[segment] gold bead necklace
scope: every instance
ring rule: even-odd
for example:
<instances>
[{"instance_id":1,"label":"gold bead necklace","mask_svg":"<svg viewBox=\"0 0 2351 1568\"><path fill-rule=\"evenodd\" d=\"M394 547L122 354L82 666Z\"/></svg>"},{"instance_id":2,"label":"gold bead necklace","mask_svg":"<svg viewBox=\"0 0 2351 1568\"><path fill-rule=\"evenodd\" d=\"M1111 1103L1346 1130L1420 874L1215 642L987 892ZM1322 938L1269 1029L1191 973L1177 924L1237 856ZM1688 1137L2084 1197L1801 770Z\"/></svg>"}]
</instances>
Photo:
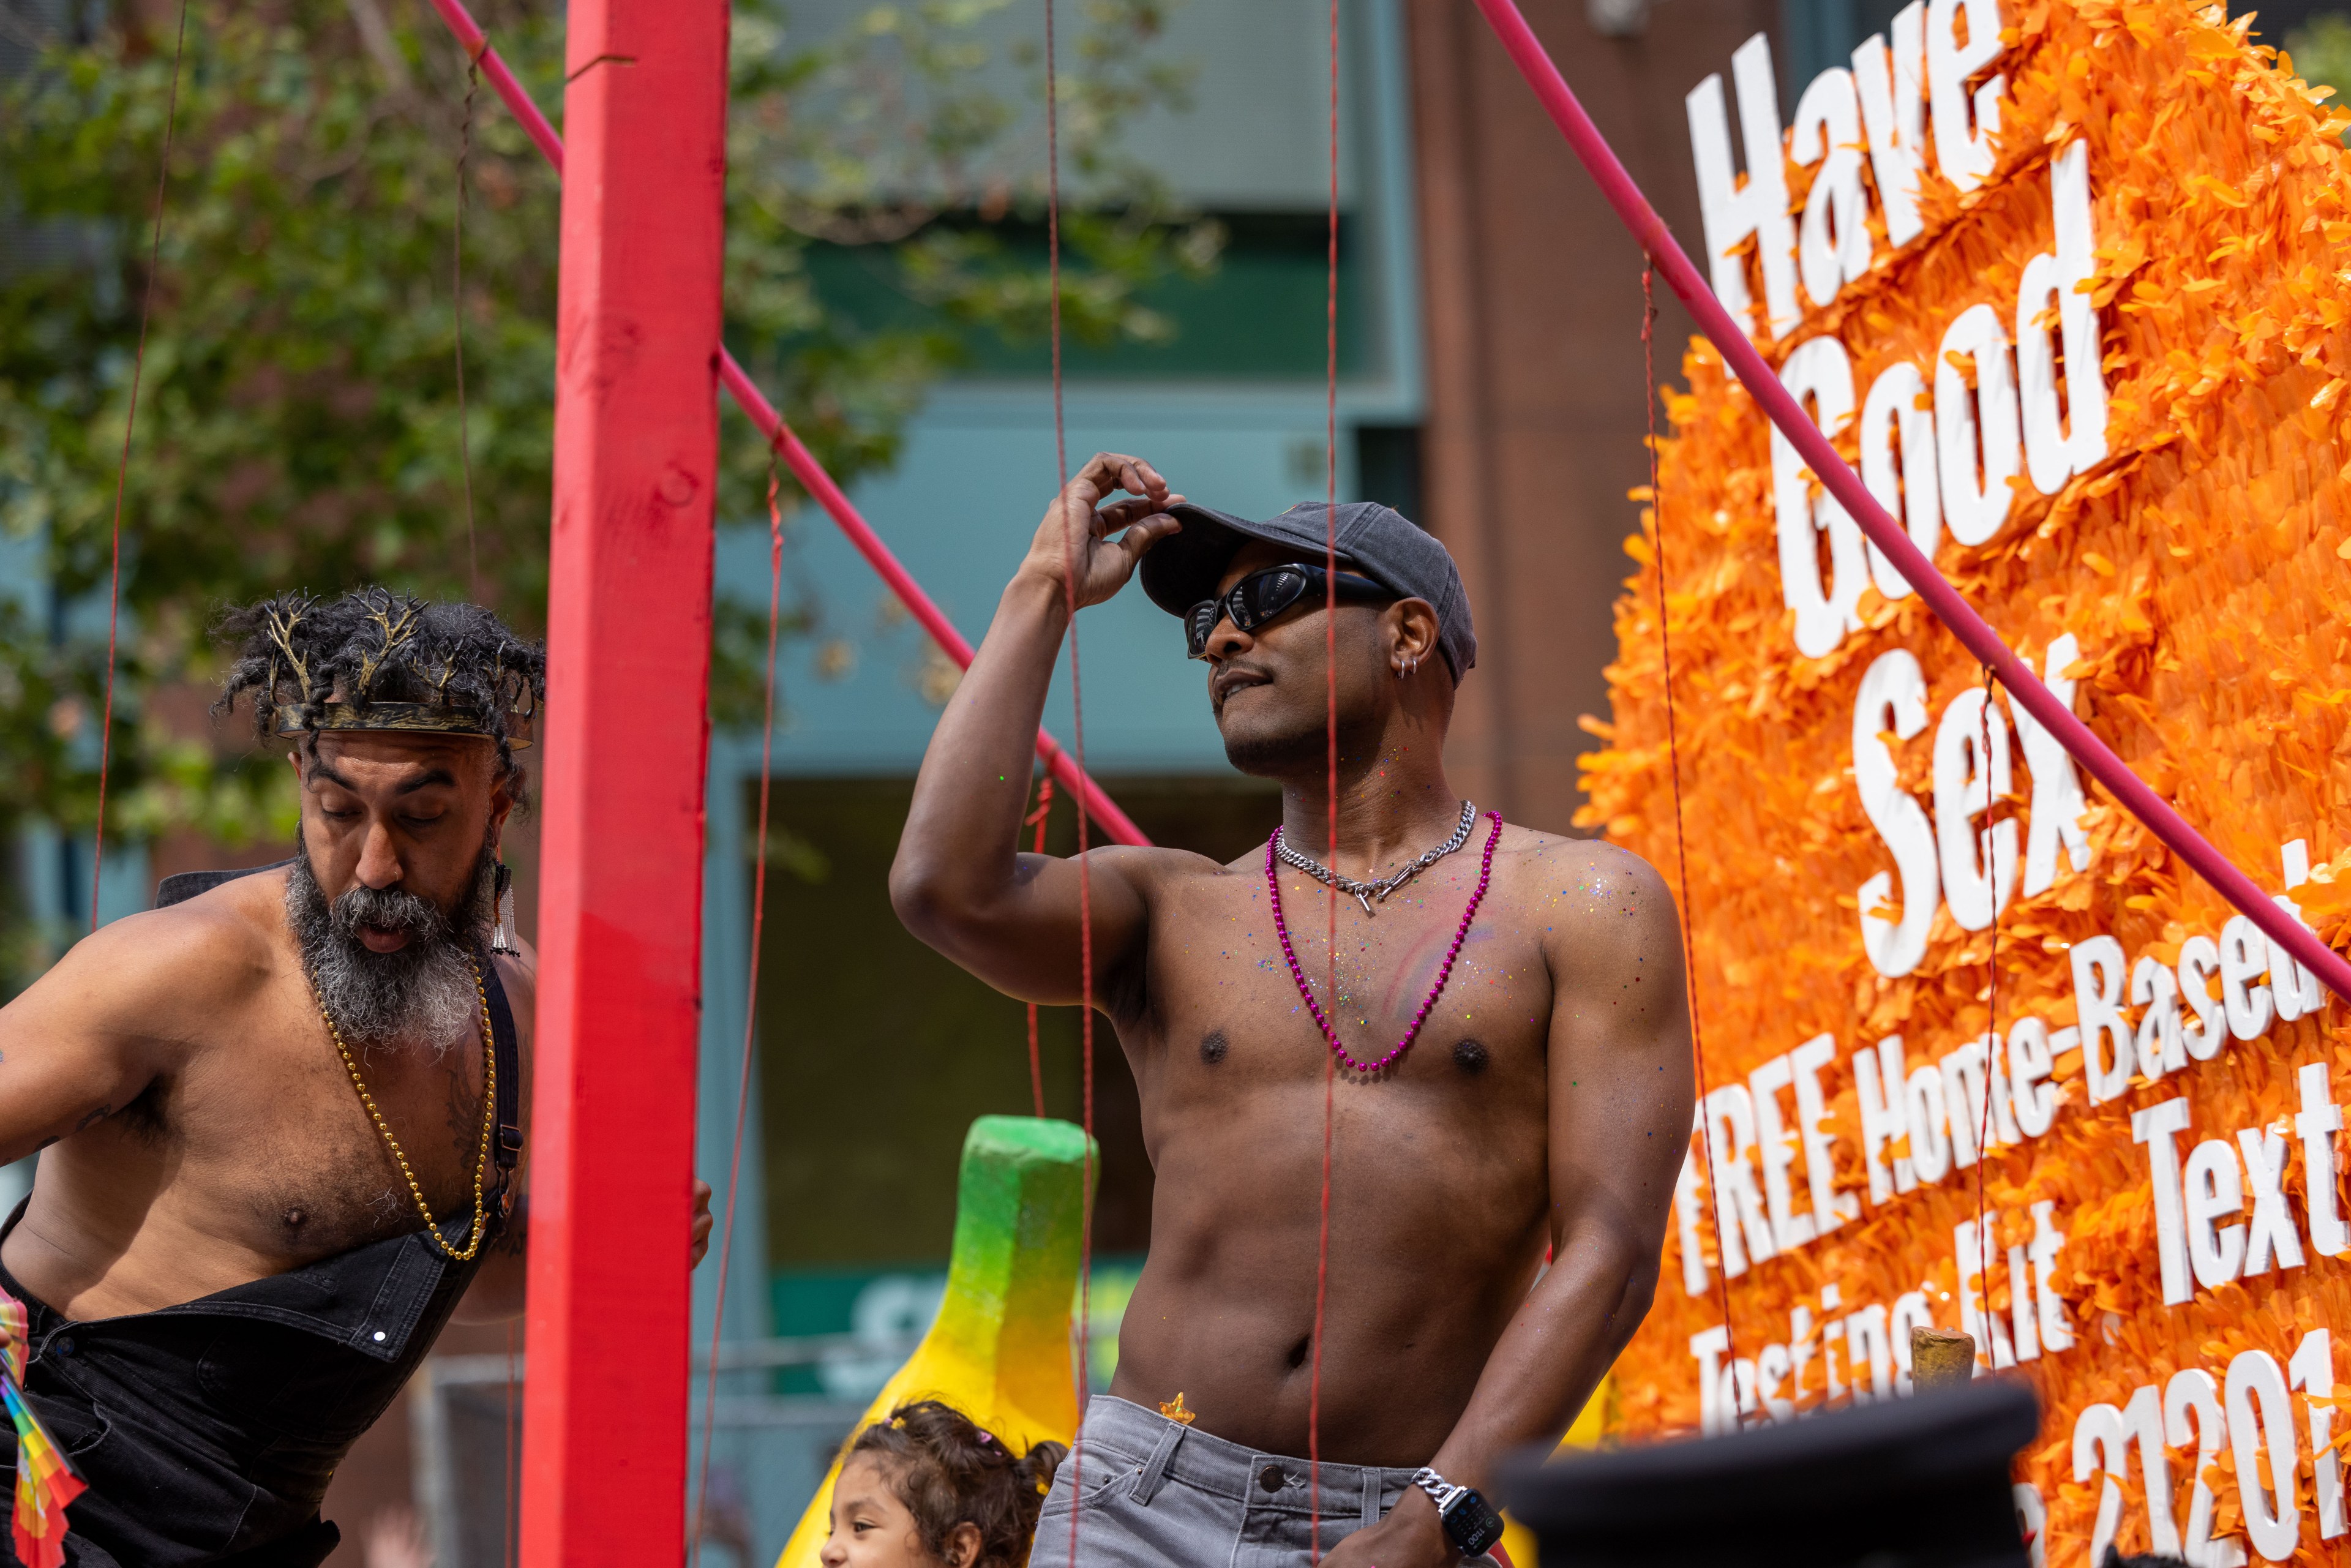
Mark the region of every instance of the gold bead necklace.
<instances>
[{"instance_id":1,"label":"gold bead necklace","mask_svg":"<svg viewBox=\"0 0 2351 1568\"><path fill-rule=\"evenodd\" d=\"M434 1245L454 1261L469 1262L478 1254L486 1237L486 1208L483 1181L488 1161L495 1122L496 1094L496 1050L488 1002L478 963L467 956L477 995L486 1072L481 1139L473 1180L473 1222L469 1245L461 1253L444 1240L410 1165L363 1080L360 1068L344 1040L313 976L308 977L322 1019L364 1106L405 1180Z\"/></svg>"}]
</instances>

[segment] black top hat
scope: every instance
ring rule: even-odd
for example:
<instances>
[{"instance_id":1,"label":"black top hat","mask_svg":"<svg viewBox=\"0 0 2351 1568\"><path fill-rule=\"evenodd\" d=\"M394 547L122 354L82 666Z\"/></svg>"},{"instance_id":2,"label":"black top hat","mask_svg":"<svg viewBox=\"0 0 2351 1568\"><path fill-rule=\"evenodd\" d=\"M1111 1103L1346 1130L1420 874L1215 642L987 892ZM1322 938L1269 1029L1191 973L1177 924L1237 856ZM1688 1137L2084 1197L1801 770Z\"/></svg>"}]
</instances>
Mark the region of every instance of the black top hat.
<instances>
[{"instance_id":1,"label":"black top hat","mask_svg":"<svg viewBox=\"0 0 2351 1568\"><path fill-rule=\"evenodd\" d=\"M2040 1411L2031 1389L2007 1379L1980 1379L1959 1389L1853 1407L1719 1437L1630 1448L1514 1470L1504 1484L1507 1507L1540 1537L1542 1568L2023 1568L2029 1557L2020 1531L2010 1471L2012 1456L2037 1436Z\"/></svg>"}]
</instances>

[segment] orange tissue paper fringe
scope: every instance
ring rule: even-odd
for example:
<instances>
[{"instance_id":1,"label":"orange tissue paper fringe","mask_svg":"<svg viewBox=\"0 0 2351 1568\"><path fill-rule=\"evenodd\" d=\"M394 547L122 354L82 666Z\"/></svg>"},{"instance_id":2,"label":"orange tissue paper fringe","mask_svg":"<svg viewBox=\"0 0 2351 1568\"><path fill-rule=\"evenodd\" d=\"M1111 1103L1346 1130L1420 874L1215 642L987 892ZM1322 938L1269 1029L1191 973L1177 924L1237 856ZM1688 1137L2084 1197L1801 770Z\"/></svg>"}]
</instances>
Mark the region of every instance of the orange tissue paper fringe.
<instances>
[{"instance_id":1,"label":"orange tissue paper fringe","mask_svg":"<svg viewBox=\"0 0 2351 1568\"><path fill-rule=\"evenodd\" d=\"M1938 566L2034 667L2061 633L2078 638L2076 712L2264 889L2281 892L2280 843L2306 838L2314 877L2293 896L2330 946L2351 939L2351 497L2342 475L2351 353L2346 120L2239 22L2177 0L2011 0L1995 172L1964 195L1929 167L1921 183L1925 235L1876 264L1765 352L1775 359L1823 332L1844 341L1858 393L1896 360L1931 369L1944 328L1977 302L2011 318L2023 264L2053 246L2049 164L2073 141L2086 141L2109 413L2106 460L2043 497L2022 479L2005 528L1979 549L1944 539ZM1818 660L1796 653L1780 586L1767 423L1707 343L1693 341L1666 402L1658 489L1625 548L1637 567L1616 604L1610 717L1584 722L1605 744L1582 763L1590 804L1578 818L1673 875L1677 863L1656 609L1657 509L1662 509L1689 884L1676 889L1691 928L1708 1081L1719 1088L1824 1030L1836 1040L1823 1079L1838 1190L1858 1217L1729 1281L1731 1344L1740 1360L1789 1342L1797 1308L1824 1321L1920 1291L1938 1327L1960 1327L1953 1229L1978 1214L1974 1169L1873 1207L1863 1161L1853 1053L1901 1034L1914 1066L2031 1014L2055 1029L2074 1020L2069 948L2095 934L2169 961L2189 936L2217 935L2232 912L2085 776L2089 870L2060 852L2054 885L2008 904L1998 924L1997 1025L1991 1017L1991 931L1964 932L1939 909L1925 961L1902 978L1881 977L1863 953L1856 891L1892 861L1862 809L1851 769L1855 688L1873 659L1899 646L1918 656L1938 716L1982 671L1914 597L1862 596L1863 630ZM2031 1206L2051 1199L2066 1238L2053 1270L2074 1345L2021 1366L2044 1403L2044 1430L2018 1469L2045 1500L2050 1563L2085 1562L2105 1479L2075 1482L2072 1435L2081 1411L2257 1348L2284 1364L2314 1327L2351 1335L2350 1260L2322 1258L2163 1304L2145 1148L2133 1143L2132 1112L2184 1092L2193 1118L2180 1146L2262 1124L2291 1127L2301 1064L2351 1065L2334 1006L2092 1106L2076 1051L2057 1063L2062 1108L2047 1134L1986 1156L1994 1312L2008 1317L2006 1248L2031 1242ZM1639 1439L1694 1429L1701 1412L1693 1337L1721 1323L1719 1289L1685 1290L1679 1226L1670 1228L1656 1304L1614 1372L1616 1437ZM2320 1542L2305 1396L2294 1393L2302 1561L2351 1562L2351 1536ZM2246 1537L2236 1467L2227 1441L2203 1479L2215 1491L2214 1533ZM1891 746L1904 790L1929 800L1933 726ZM2148 1552L2147 1504L2135 1458L2121 1483L2123 1552ZM2195 1443L2169 1451L2173 1519L2185 1521L2198 1464ZM2306 1178L2292 1132L2285 1188L2300 1225ZM1827 1399L1819 1354L1795 1390L1802 1409ZM2020 747L2005 814L2023 821L2029 768ZM1722 1262L1709 1195L1698 1225L1709 1270ZM1804 172L1791 166L1792 207L1802 210ZM1856 418L1837 444L1856 461Z\"/></svg>"}]
</instances>

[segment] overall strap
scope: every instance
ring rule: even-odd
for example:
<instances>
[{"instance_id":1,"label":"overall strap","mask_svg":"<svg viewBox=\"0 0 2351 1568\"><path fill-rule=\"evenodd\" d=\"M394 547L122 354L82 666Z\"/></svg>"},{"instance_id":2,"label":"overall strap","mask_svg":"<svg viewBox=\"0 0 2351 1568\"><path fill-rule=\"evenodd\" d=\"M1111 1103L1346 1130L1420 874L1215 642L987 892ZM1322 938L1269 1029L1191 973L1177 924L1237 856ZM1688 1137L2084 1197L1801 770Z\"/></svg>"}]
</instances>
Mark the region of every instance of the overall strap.
<instances>
[{"instance_id":1,"label":"overall strap","mask_svg":"<svg viewBox=\"0 0 2351 1568\"><path fill-rule=\"evenodd\" d=\"M496 1082L496 1134L493 1152L498 1176L497 1193L501 1213L523 1143L519 1121L519 1049L515 1018L493 956L478 956L492 1030Z\"/></svg>"},{"instance_id":2,"label":"overall strap","mask_svg":"<svg viewBox=\"0 0 2351 1568\"><path fill-rule=\"evenodd\" d=\"M159 883L154 903L156 909L169 907L212 890L226 883L247 876L281 869L293 863L290 859L258 867L181 873L163 877Z\"/></svg>"}]
</instances>

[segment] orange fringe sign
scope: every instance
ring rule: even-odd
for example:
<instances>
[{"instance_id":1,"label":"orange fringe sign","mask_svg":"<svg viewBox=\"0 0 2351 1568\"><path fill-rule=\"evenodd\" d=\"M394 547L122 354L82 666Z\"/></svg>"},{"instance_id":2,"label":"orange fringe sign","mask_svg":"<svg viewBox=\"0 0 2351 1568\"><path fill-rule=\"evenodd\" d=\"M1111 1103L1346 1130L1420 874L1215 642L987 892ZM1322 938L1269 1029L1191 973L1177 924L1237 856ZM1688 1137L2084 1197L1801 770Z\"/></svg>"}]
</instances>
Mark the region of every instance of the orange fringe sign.
<instances>
[{"instance_id":1,"label":"orange fringe sign","mask_svg":"<svg viewBox=\"0 0 2351 1568\"><path fill-rule=\"evenodd\" d=\"M2109 800L2014 723L2003 693L1984 714L1981 671L1917 601L1858 583L1831 516L1799 557L1847 617L1826 653L1804 656L1785 584L1768 424L1703 341L1689 348L1659 459L1690 885L1678 890L1692 927L1717 1167L1694 1136L1655 1308L1616 1368L1617 1430L1627 1437L1789 1417L1833 1401L1906 1392L1908 1327L1961 1328L2041 1391L2045 1428L2020 1468L2020 1511L2050 1563L2082 1563L2107 1542L2205 1561L2351 1561L2336 1393L2351 1394L2351 1147L2337 1131L2351 1096L2346 1016ZM1942 533L1937 564L2034 665L2074 683L2074 706L2136 770L2338 949L2351 930L2351 494L2342 475L2351 350L2351 193L2339 115L2238 23L2179 1L2043 0L2007 6L1992 171L1964 193L1925 159L1917 239L1889 246L1865 151L1871 259L1771 346L1777 365L1815 339L1835 338L1850 362L1854 417L1831 434L1859 466L1864 394L1895 366L1916 368L1915 412L1950 416L1938 371L1956 372L1981 424L1998 423L1983 364L1949 355L1946 333L1974 305L2056 344L2062 304L2017 320L2024 269L2054 248L2059 165L2085 147L2105 450L2044 495L2019 463L2004 522L1981 544ZM1656 609L1656 515L1647 513L1615 617L1620 651L1583 819L1672 874L1677 862ZM1896 936L1906 891L1936 894L1907 971ZM1874 821L1861 776L1882 756L1893 772ZM1805 210L1809 171L1789 164L1790 208ZM1750 291L1761 307L1770 286L1749 244Z\"/></svg>"}]
</instances>

